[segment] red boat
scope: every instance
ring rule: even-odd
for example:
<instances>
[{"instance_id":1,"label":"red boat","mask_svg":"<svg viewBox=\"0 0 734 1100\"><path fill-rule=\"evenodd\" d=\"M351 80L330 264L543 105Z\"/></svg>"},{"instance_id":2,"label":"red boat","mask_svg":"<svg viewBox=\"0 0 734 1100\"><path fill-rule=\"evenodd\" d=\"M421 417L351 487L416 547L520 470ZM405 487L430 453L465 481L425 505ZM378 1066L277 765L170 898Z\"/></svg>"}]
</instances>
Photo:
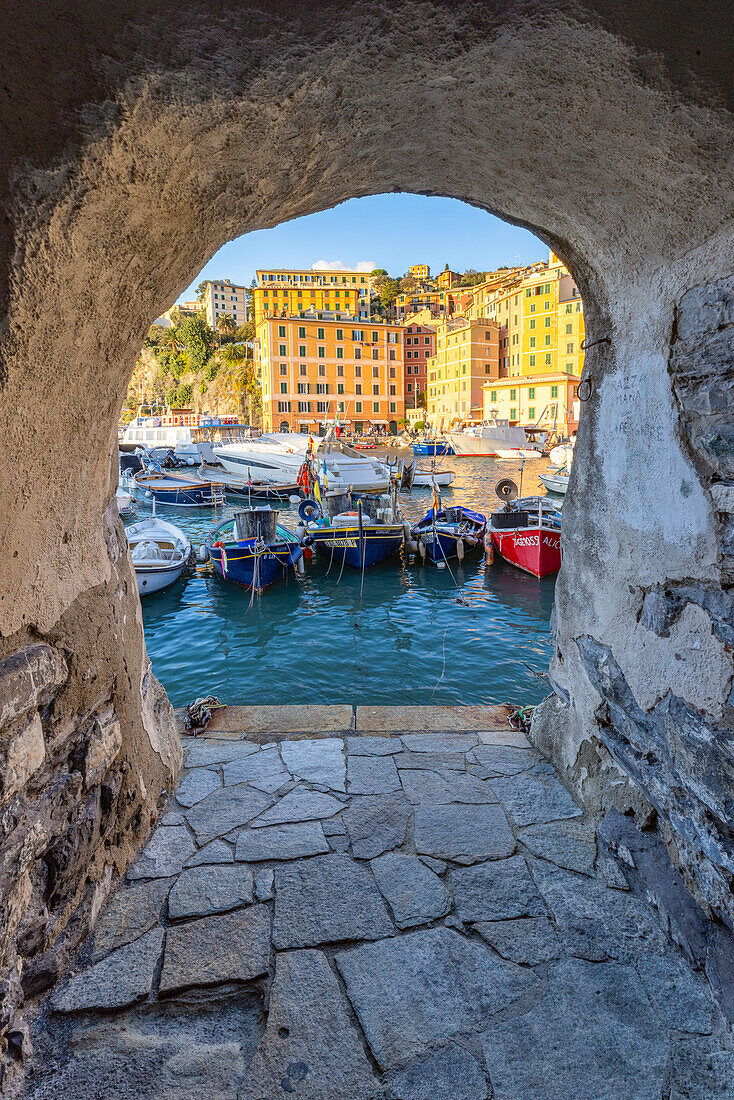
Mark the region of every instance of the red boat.
<instances>
[{"instance_id":1,"label":"red boat","mask_svg":"<svg viewBox=\"0 0 734 1100\"><path fill-rule=\"evenodd\" d=\"M561 512L554 503L543 497L527 497L511 501L491 516L487 534L496 552L505 560L519 568L539 578L559 572L562 560L561 539Z\"/></svg>"}]
</instances>

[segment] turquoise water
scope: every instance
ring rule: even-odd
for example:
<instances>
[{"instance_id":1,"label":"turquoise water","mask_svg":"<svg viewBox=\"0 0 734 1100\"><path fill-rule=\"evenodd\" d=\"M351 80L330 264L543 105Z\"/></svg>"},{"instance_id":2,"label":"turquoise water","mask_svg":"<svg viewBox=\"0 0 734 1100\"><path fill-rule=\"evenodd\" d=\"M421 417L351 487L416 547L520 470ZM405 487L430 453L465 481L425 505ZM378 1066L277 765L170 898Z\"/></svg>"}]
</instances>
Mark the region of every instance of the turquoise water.
<instances>
[{"instance_id":1,"label":"turquoise water","mask_svg":"<svg viewBox=\"0 0 734 1100\"><path fill-rule=\"evenodd\" d=\"M302 576L292 574L257 597L202 573L182 578L171 587L142 601L146 641L153 668L176 707L199 696L213 694L229 704L318 703L385 704L536 703L550 690L541 674L547 669L551 648L549 626L555 579L537 580L502 562L486 567L483 555L474 552L444 571L399 557L365 572L362 593L360 573L314 558ZM486 459L446 458L441 464L456 471L455 484L443 493L444 503L462 503L486 514L498 505L492 488L500 477L518 478L518 465ZM182 528L197 547L209 531L236 509L229 507L215 509L160 509L160 514ZM420 518L431 505L430 491L416 490L400 498L406 518ZM537 476L548 460L525 463L523 493L543 491ZM297 521L295 506L281 512L282 521L293 527ZM139 501L139 519L150 512L148 501ZM419 466L428 470L431 459L419 459Z\"/></svg>"}]
</instances>

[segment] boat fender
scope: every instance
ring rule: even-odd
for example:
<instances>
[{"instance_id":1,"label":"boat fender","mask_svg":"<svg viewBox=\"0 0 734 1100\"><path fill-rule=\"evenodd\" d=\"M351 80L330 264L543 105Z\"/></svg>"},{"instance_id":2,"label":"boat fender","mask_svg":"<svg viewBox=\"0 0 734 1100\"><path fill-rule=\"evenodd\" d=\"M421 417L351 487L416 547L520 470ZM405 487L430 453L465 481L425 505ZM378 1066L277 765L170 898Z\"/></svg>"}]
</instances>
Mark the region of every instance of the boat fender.
<instances>
[{"instance_id":1,"label":"boat fender","mask_svg":"<svg viewBox=\"0 0 734 1100\"><path fill-rule=\"evenodd\" d=\"M425 560L426 556L426 549L425 545L421 539L418 539L418 548L421 558Z\"/></svg>"},{"instance_id":2,"label":"boat fender","mask_svg":"<svg viewBox=\"0 0 734 1100\"><path fill-rule=\"evenodd\" d=\"M446 563L442 561L443 562L437 562L436 565L437 569L442 570L446 569Z\"/></svg>"},{"instance_id":3,"label":"boat fender","mask_svg":"<svg viewBox=\"0 0 734 1100\"><path fill-rule=\"evenodd\" d=\"M418 542L407 538L406 542L409 553L414 556L418 551Z\"/></svg>"},{"instance_id":4,"label":"boat fender","mask_svg":"<svg viewBox=\"0 0 734 1100\"><path fill-rule=\"evenodd\" d=\"M463 539L459 538L456 542L456 547L457 557L459 561L463 561L465 554L465 549Z\"/></svg>"},{"instance_id":5,"label":"boat fender","mask_svg":"<svg viewBox=\"0 0 734 1100\"><path fill-rule=\"evenodd\" d=\"M296 563L296 569L298 573L302 575L305 574L305 566L304 555L302 555Z\"/></svg>"},{"instance_id":6,"label":"boat fender","mask_svg":"<svg viewBox=\"0 0 734 1100\"><path fill-rule=\"evenodd\" d=\"M490 533L486 532L484 539L484 545L487 565L492 565L494 562L494 548Z\"/></svg>"},{"instance_id":7,"label":"boat fender","mask_svg":"<svg viewBox=\"0 0 734 1100\"><path fill-rule=\"evenodd\" d=\"M190 467L191 466L195 465L195 461L193 457L189 456L188 458L187 456L187 463Z\"/></svg>"},{"instance_id":8,"label":"boat fender","mask_svg":"<svg viewBox=\"0 0 734 1100\"><path fill-rule=\"evenodd\" d=\"M199 563L206 563L209 557L209 553L207 547L203 544L197 548L196 558Z\"/></svg>"},{"instance_id":9,"label":"boat fender","mask_svg":"<svg viewBox=\"0 0 734 1100\"><path fill-rule=\"evenodd\" d=\"M300 503L298 510L298 514L300 519L305 522L313 518L317 518L321 516L321 509L317 502L309 498L307 498Z\"/></svg>"},{"instance_id":10,"label":"boat fender","mask_svg":"<svg viewBox=\"0 0 734 1100\"><path fill-rule=\"evenodd\" d=\"M301 497L294 494L290 494L288 499L291 504L297 504L301 501Z\"/></svg>"},{"instance_id":11,"label":"boat fender","mask_svg":"<svg viewBox=\"0 0 734 1100\"><path fill-rule=\"evenodd\" d=\"M145 493L145 497L149 499L152 498L153 494L151 490L149 488Z\"/></svg>"},{"instance_id":12,"label":"boat fender","mask_svg":"<svg viewBox=\"0 0 734 1100\"><path fill-rule=\"evenodd\" d=\"M310 547L313 543L313 537L310 535L305 535L301 540L301 545L305 547Z\"/></svg>"},{"instance_id":13,"label":"boat fender","mask_svg":"<svg viewBox=\"0 0 734 1100\"><path fill-rule=\"evenodd\" d=\"M466 543L471 547L477 546L478 539L471 535L466 535L465 538Z\"/></svg>"},{"instance_id":14,"label":"boat fender","mask_svg":"<svg viewBox=\"0 0 734 1100\"><path fill-rule=\"evenodd\" d=\"M302 521L298 523L295 529L295 534L301 544L303 544L303 539L306 530L305 525Z\"/></svg>"}]
</instances>

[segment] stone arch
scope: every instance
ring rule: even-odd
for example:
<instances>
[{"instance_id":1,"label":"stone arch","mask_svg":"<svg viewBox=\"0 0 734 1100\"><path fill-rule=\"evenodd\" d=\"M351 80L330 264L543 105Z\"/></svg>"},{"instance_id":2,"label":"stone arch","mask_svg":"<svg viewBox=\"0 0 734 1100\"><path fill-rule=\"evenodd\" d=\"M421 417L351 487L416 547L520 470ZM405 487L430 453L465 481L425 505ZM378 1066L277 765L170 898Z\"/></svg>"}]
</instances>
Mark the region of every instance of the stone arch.
<instances>
[{"instance_id":1,"label":"stone arch","mask_svg":"<svg viewBox=\"0 0 734 1100\"><path fill-rule=\"evenodd\" d=\"M664 24L627 2L442 4L426 0L239 7L235 16L214 3L79 3L79 24L45 9L31 36L19 20L8 35L5 113L9 131L0 248L2 407L0 453L11 472L0 493L3 582L0 598L3 806L11 821L0 884L9 906L3 942L9 1011L27 996L51 983L112 882L145 835L180 759L170 708L147 664L135 588L113 503L115 426L129 374L147 327L225 240L368 193L401 190L458 197L535 230L573 269L587 304L589 403L581 426L566 526L566 563L558 587L552 697L534 727L590 805L631 811L660 834L698 900L731 924L732 776L725 763L730 631L732 429L728 400L732 333L731 123L724 4L711 1L692 24L684 8Z\"/></svg>"}]
</instances>

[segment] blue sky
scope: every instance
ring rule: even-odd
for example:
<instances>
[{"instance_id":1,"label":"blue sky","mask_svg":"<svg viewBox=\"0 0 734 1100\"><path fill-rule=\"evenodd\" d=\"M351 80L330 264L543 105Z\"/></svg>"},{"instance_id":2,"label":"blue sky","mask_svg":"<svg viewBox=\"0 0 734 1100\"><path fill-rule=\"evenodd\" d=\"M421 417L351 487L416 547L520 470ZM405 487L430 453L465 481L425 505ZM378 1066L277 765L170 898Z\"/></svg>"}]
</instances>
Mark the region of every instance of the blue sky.
<instances>
[{"instance_id":1,"label":"blue sky","mask_svg":"<svg viewBox=\"0 0 734 1100\"><path fill-rule=\"evenodd\" d=\"M513 226L459 200L398 193L352 199L332 209L280 224L276 228L248 233L220 249L178 300L193 298L196 285L204 278L229 278L235 283L249 285L258 267L309 267L319 260L334 266L356 267L361 264L386 268L392 275L404 275L411 263L428 263L434 275L448 263L453 270L488 270L505 264L528 263L548 257L548 247L530 232Z\"/></svg>"}]
</instances>

